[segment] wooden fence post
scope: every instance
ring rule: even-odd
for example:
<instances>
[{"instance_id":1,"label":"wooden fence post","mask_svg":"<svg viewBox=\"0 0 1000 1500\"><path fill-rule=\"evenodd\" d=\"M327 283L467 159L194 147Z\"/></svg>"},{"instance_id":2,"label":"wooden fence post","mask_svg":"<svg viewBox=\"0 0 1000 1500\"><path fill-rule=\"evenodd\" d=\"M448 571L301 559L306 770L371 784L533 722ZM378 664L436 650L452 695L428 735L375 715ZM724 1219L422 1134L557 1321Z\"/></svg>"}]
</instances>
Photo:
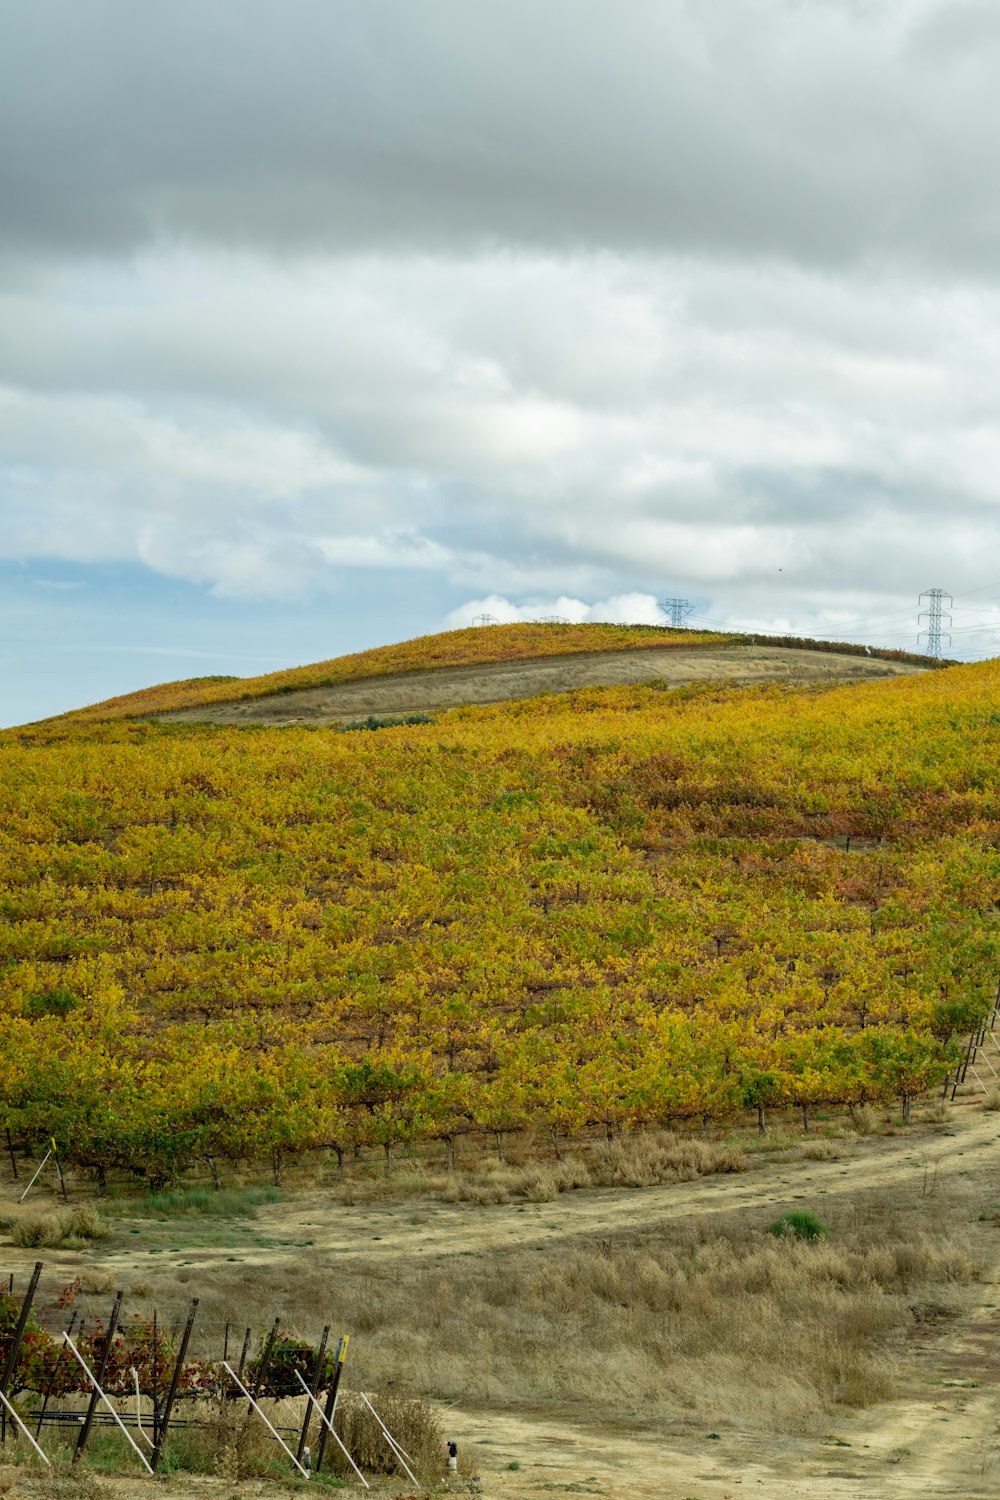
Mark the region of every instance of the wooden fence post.
<instances>
[{"instance_id":1,"label":"wooden fence post","mask_svg":"<svg viewBox=\"0 0 1000 1500\"><path fill-rule=\"evenodd\" d=\"M192 1331L199 1299L195 1298L191 1303L167 1397L159 1424L157 1437L151 1460L151 1469L156 1472L166 1439L173 1406Z\"/></svg>"},{"instance_id":2,"label":"wooden fence post","mask_svg":"<svg viewBox=\"0 0 1000 1500\"><path fill-rule=\"evenodd\" d=\"M25 1327L27 1323L42 1269L43 1263L39 1261L35 1263L34 1271L24 1298L6 1361L0 1379L0 1394L7 1396L9 1383L14 1371ZM0 1442L6 1442L6 1408L4 1408L0 1420Z\"/></svg>"},{"instance_id":3,"label":"wooden fence post","mask_svg":"<svg viewBox=\"0 0 1000 1500\"><path fill-rule=\"evenodd\" d=\"M237 1378L242 1379L251 1341L252 1334L252 1330L248 1327L246 1331L237 1372Z\"/></svg>"},{"instance_id":4,"label":"wooden fence post","mask_svg":"<svg viewBox=\"0 0 1000 1500\"><path fill-rule=\"evenodd\" d=\"M320 1387L327 1344L330 1331L330 1325L326 1325L323 1330L311 1383L309 1389L309 1394L315 1399ZM301 1462L308 1437L309 1428L312 1417L312 1404L307 1401L305 1415L296 1454L297 1461Z\"/></svg>"},{"instance_id":5,"label":"wooden fence post","mask_svg":"<svg viewBox=\"0 0 1000 1500\"><path fill-rule=\"evenodd\" d=\"M259 1399L266 1379L280 1323L280 1318L276 1318L271 1329L259 1362L256 1377L253 1384L252 1394L255 1399Z\"/></svg>"},{"instance_id":6,"label":"wooden fence post","mask_svg":"<svg viewBox=\"0 0 1000 1500\"><path fill-rule=\"evenodd\" d=\"M327 1399L324 1415L325 1424L331 1424L335 1415L338 1393L349 1336L345 1335L340 1338L337 1351L335 1373ZM328 1427L324 1425L321 1429L315 1464L315 1473L321 1469L326 1446Z\"/></svg>"},{"instance_id":7,"label":"wooden fence post","mask_svg":"<svg viewBox=\"0 0 1000 1500\"><path fill-rule=\"evenodd\" d=\"M154 1306L152 1322L152 1360L150 1381L152 1409L153 1449L155 1451L158 1439L159 1425L158 1361L158 1310Z\"/></svg>"},{"instance_id":8,"label":"wooden fence post","mask_svg":"<svg viewBox=\"0 0 1000 1500\"><path fill-rule=\"evenodd\" d=\"M94 1373L95 1389L92 1393L73 1457L74 1465L81 1459L90 1435L96 1410L102 1389L106 1370L110 1357L113 1340L116 1332L124 1292L120 1289L116 1294L111 1314L105 1332L103 1345L99 1362Z\"/></svg>"}]
</instances>

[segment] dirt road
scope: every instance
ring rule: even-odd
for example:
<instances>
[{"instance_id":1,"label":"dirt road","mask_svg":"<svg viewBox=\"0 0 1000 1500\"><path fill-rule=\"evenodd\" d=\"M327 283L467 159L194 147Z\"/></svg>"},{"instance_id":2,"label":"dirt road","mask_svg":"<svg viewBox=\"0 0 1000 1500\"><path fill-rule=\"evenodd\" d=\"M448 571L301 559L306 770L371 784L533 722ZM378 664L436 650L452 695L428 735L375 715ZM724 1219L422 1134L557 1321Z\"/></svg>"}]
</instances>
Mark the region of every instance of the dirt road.
<instances>
[{"instance_id":1,"label":"dirt road","mask_svg":"<svg viewBox=\"0 0 1000 1500\"><path fill-rule=\"evenodd\" d=\"M477 1492L493 1500L549 1500L558 1493L587 1494L616 1500L726 1500L749 1493L781 1500L873 1500L921 1496L968 1500L995 1494L1000 1476L1000 1232L984 1222L979 1242L987 1266L972 1310L913 1350L913 1379L904 1397L859 1413L845 1409L829 1434L795 1436L726 1427L717 1436L680 1420L665 1432L641 1431L623 1422L581 1422L569 1413L447 1408L447 1427L459 1434L480 1478ZM107 1271L116 1285L151 1273L183 1282L183 1294L249 1275L251 1267L287 1274L307 1253L311 1272L334 1279L345 1260L372 1266L475 1255L540 1245L550 1249L607 1237L655 1235L658 1228L727 1214L759 1228L789 1206L845 1203L873 1193L933 1195L940 1183L968 1187L961 1211L973 1219L995 1191L1000 1158L1000 1116L967 1103L952 1110L945 1127L926 1124L895 1135L834 1142L836 1160L756 1157L749 1172L639 1190L583 1190L543 1203L487 1207L414 1199L346 1205L320 1192L261 1208L245 1244L177 1244L184 1231L177 1223L163 1226L167 1241L151 1244L149 1220L131 1245L129 1223L107 1251L45 1252L46 1276L71 1278L85 1262ZM22 1277L37 1253L5 1246L3 1265Z\"/></svg>"},{"instance_id":2,"label":"dirt road","mask_svg":"<svg viewBox=\"0 0 1000 1500\"><path fill-rule=\"evenodd\" d=\"M717 680L742 685L774 681L789 683L863 681L914 673L925 669L883 659L758 645L664 650L649 649L549 657L532 660L405 673L334 686L174 711L160 716L167 722L260 723L275 725L342 722L365 717L431 712L467 704L484 704L568 691L572 689L660 680L679 687L696 681Z\"/></svg>"}]
</instances>

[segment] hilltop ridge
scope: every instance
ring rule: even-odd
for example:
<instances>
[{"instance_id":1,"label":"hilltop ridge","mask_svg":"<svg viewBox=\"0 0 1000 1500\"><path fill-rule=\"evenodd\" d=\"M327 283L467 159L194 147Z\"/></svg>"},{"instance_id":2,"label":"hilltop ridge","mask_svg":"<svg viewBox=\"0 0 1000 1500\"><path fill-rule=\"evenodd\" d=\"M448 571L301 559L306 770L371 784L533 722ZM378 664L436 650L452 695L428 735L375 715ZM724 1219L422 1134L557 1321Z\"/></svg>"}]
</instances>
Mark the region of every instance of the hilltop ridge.
<instances>
[{"instance_id":1,"label":"hilltop ridge","mask_svg":"<svg viewBox=\"0 0 1000 1500\"><path fill-rule=\"evenodd\" d=\"M421 712L472 703L489 703L588 686L611 686L656 678L677 686L712 678L740 686L766 682L845 681L897 675L942 665L926 657L852 644L638 625L521 623L453 630L254 677L211 676L156 685L66 713L58 721L90 721L155 716L171 720L228 723L333 722L361 714Z\"/></svg>"}]
</instances>

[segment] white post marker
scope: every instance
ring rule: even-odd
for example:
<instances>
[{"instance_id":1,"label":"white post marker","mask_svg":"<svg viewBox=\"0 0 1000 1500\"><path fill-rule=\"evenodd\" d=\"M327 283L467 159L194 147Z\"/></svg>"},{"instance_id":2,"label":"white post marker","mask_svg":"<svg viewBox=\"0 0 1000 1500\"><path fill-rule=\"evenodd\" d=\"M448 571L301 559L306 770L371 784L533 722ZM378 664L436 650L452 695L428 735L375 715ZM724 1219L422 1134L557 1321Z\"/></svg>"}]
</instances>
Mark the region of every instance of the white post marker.
<instances>
[{"instance_id":1,"label":"white post marker","mask_svg":"<svg viewBox=\"0 0 1000 1500\"><path fill-rule=\"evenodd\" d=\"M408 1465L403 1451L392 1436L367 1396L363 1392L359 1392L361 1398L368 1407L382 1431L391 1449L410 1480L413 1484L418 1486L419 1482Z\"/></svg>"},{"instance_id":2,"label":"white post marker","mask_svg":"<svg viewBox=\"0 0 1000 1500\"><path fill-rule=\"evenodd\" d=\"M131 1370L134 1380L136 1403L136 1417L139 1434L151 1449L155 1446L144 1430L142 1424L140 1382L138 1370L133 1366Z\"/></svg>"},{"instance_id":3,"label":"white post marker","mask_svg":"<svg viewBox=\"0 0 1000 1500\"><path fill-rule=\"evenodd\" d=\"M366 1489L369 1489L369 1485L362 1472L355 1462L341 1439L328 1419L321 1405L309 1390L299 1371L295 1370L295 1374L304 1392L312 1406L316 1408L321 1420L326 1427ZM307 1454L310 1449L306 1449Z\"/></svg>"},{"instance_id":4,"label":"white post marker","mask_svg":"<svg viewBox=\"0 0 1000 1500\"><path fill-rule=\"evenodd\" d=\"M249 1401L251 1406L288 1456L295 1467L306 1481L310 1478L310 1474L298 1460L272 1424L258 1404L228 1363L223 1360L223 1366L226 1370L241 1392Z\"/></svg>"},{"instance_id":5,"label":"white post marker","mask_svg":"<svg viewBox=\"0 0 1000 1500\"><path fill-rule=\"evenodd\" d=\"M141 1450L127 1430L118 1413L99 1385L96 1379L79 1352L69 1334L64 1332L62 1336L64 1345L68 1347L86 1374L93 1387L111 1414L115 1422L139 1459L146 1471L152 1475L153 1471Z\"/></svg>"},{"instance_id":6,"label":"white post marker","mask_svg":"<svg viewBox=\"0 0 1000 1500\"><path fill-rule=\"evenodd\" d=\"M26 1188L18 1200L19 1203L23 1202L29 1192L52 1154L52 1148L46 1154Z\"/></svg>"},{"instance_id":7,"label":"white post marker","mask_svg":"<svg viewBox=\"0 0 1000 1500\"><path fill-rule=\"evenodd\" d=\"M32 1435L26 1427L10 1401L4 1393L0 1392L0 1400L18 1428L28 1440L32 1447L48 1466L51 1467L51 1463Z\"/></svg>"}]
</instances>

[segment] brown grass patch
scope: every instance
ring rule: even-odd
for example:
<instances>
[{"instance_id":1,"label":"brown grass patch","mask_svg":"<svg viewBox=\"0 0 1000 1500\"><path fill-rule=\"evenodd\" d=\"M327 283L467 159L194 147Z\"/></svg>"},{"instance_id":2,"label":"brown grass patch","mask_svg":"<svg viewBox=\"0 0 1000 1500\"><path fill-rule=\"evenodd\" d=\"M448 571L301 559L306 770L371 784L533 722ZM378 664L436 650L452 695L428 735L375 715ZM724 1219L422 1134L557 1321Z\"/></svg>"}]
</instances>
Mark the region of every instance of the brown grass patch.
<instances>
[{"instance_id":1,"label":"brown grass patch","mask_svg":"<svg viewBox=\"0 0 1000 1500\"><path fill-rule=\"evenodd\" d=\"M18 1205L9 1207L0 1212L0 1230L8 1233L13 1244L23 1248L80 1248L89 1242L107 1238L111 1231L98 1212L89 1203L71 1207L23 1208Z\"/></svg>"},{"instance_id":2,"label":"brown grass patch","mask_svg":"<svg viewBox=\"0 0 1000 1500\"><path fill-rule=\"evenodd\" d=\"M962 1228L920 1199L900 1217L873 1195L862 1211L825 1212L831 1237L811 1243L770 1237L763 1228L719 1221L702 1230L675 1224L641 1238L545 1243L547 1225L538 1220L539 1243L510 1252L488 1251L449 1257L446 1264L418 1259L338 1260L335 1276L280 1264L242 1268L228 1295L264 1301L310 1329L318 1305L333 1323L354 1332L348 1376L351 1387L494 1407L555 1406L591 1419L595 1411L637 1424L680 1419L788 1430L808 1429L843 1407L865 1406L894 1394L906 1366L905 1341L920 1305L956 1312L979 1269ZM238 1317L218 1281L205 1294L205 1318ZM600 1350L601 1384L592 1390L579 1374L591 1365Z\"/></svg>"}]
</instances>

